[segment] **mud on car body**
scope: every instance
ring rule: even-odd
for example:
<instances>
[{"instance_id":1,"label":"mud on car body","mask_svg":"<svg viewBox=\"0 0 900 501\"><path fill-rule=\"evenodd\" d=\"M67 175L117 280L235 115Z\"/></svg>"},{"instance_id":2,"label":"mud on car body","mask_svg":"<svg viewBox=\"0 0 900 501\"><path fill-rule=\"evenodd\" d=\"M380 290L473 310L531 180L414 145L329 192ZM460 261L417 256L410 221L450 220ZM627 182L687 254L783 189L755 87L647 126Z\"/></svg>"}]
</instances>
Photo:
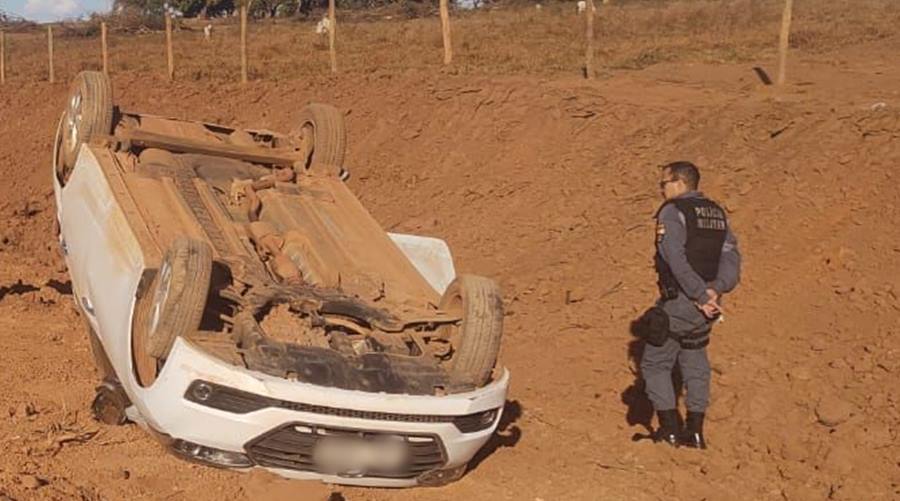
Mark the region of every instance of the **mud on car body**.
<instances>
[{"instance_id":1,"label":"mud on car body","mask_svg":"<svg viewBox=\"0 0 900 501\"><path fill-rule=\"evenodd\" d=\"M498 285L484 277L456 274L447 244L435 238L385 233L348 188L344 163L346 137L342 115L334 107L313 103L299 111L296 131L283 134L125 112L113 106L109 82L101 73L83 72L76 78L56 135L53 170L60 242L102 380L93 405L96 417L108 423L138 422L184 458L219 466L239 468L264 467L288 477L321 479L326 482L383 486L437 485L456 479L498 426L508 386L508 372L496 364L504 318Z\"/></svg>"}]
</instances>

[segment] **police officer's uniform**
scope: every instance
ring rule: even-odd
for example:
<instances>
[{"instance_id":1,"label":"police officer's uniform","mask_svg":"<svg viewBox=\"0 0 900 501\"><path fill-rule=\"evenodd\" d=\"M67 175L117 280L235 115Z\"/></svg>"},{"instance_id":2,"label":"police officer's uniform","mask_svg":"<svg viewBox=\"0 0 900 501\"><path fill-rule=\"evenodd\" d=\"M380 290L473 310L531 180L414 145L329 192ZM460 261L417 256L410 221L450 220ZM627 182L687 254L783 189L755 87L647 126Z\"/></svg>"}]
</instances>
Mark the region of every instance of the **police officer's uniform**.
<instances>
[{"instance_id":1,"label":"police officer's uniform","mask_svg":"<svg viewBox=\"0 0 900 501\"><path fill-rule=\"evenodd\" d=\"M655 307L648 312L652 326L641 361L641 369L646 387L646 392L659 416L660 424L656 439L703 448L702 421L709 401L710 369L706 351L712 325L698 307L708 301L706 290L711 288L721 295L734 289L739 281L741 259L736 239L729 226L724 210L696 190L664 202L657 213L657 230L655 262L661 296ZM685 432L678 435L676 401L672 380L672 369L677 361L687 392L686 405L688 412Z\"/></svg>"}]
</instances>

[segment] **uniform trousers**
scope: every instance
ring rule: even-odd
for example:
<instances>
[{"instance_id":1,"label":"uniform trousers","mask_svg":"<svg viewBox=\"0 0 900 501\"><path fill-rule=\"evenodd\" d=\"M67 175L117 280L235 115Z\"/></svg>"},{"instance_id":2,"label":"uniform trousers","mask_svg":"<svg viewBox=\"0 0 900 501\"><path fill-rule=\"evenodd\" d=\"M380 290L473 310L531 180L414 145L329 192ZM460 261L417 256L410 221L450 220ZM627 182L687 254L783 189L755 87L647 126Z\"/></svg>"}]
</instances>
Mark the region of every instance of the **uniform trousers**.
<instances>
[{"instance_id":1,"label":"uniform trousers","mask_svg":"<svg viewBox=\"0 0 900 501\"><path fill-rule=\"evenodd\" d=\"M656 411L672 410L676 408L676 399L672 377L673 367L678 364L684 384L687 390L686 405L688 412L705 412L709 404L710 384L710 365L705 347L689 349L683 348L676 338L682 336L693 337L710 331L710 323L693 303L682 294L674 299L657 303L668 314L673 337L668 338L662 346L656 346L646 343L640 365L642 376L645 382L645 390Z\"/></svg>"}]
</instances>

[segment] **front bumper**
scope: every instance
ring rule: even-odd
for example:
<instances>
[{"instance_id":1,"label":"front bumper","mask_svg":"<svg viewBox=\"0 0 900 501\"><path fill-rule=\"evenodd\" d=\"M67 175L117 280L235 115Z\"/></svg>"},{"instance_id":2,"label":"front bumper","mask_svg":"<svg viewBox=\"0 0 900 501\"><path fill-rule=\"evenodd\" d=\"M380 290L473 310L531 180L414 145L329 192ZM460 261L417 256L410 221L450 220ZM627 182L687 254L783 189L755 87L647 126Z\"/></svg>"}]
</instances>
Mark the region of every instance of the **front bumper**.
<instances>
[{"instance_id":1,"label":"front bumper","mask_svg":"<svg viewBox=\"0 0 900 501\"><path fill-rule=\"evenodd\" d=\"M218 451L246 454L252 463L289 478L318 479L328 483L374 486L399 487L430 483L444 472L461 471L496 429L507 394L509 375L505 369L499 378L487 386L468 393L443 396L412 396L344 390L294 382L242 369L210 356L179 337L155 385L149 388L132 387L133 418L180 443L188 443ZM409 470L400 477L362 472L334 475L318 473L315 466L299 461L280 461L261 454L260 442L291 427L361 435L402 437L421 451L428 469ZM208 383L221 394L222 390L232 390L231 395L245 396L234 405L223 405L221 399L214 406L195 397L197 380ZM485 428L467 426L464 417L478 416L490 410L497 410L492 423ZM434 440L430 446L426 436ZM307 451L291 451L299 455Z\"/></svg>"}]
</instances>

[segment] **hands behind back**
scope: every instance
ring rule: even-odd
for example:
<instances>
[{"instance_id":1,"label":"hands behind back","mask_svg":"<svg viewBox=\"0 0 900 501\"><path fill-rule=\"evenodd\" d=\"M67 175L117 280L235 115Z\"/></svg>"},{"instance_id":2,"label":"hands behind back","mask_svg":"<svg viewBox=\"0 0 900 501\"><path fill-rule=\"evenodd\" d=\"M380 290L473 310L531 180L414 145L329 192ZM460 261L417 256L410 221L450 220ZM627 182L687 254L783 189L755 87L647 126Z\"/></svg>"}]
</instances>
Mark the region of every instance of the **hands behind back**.
<instances>
[{"instance_id":1,"label":"hands behind back","mask_svg":"<svg viewBox=\"0 0 900 501\"><path fill-rule=\"evenodd\" d=\"M716 319L722 312L721 308L718 302L719 298L719 294L712 288L707 288L706 293L708 299L706 303L701 305L697 304L698 307L707 319Z\"/></svg>"}]
</instances>

